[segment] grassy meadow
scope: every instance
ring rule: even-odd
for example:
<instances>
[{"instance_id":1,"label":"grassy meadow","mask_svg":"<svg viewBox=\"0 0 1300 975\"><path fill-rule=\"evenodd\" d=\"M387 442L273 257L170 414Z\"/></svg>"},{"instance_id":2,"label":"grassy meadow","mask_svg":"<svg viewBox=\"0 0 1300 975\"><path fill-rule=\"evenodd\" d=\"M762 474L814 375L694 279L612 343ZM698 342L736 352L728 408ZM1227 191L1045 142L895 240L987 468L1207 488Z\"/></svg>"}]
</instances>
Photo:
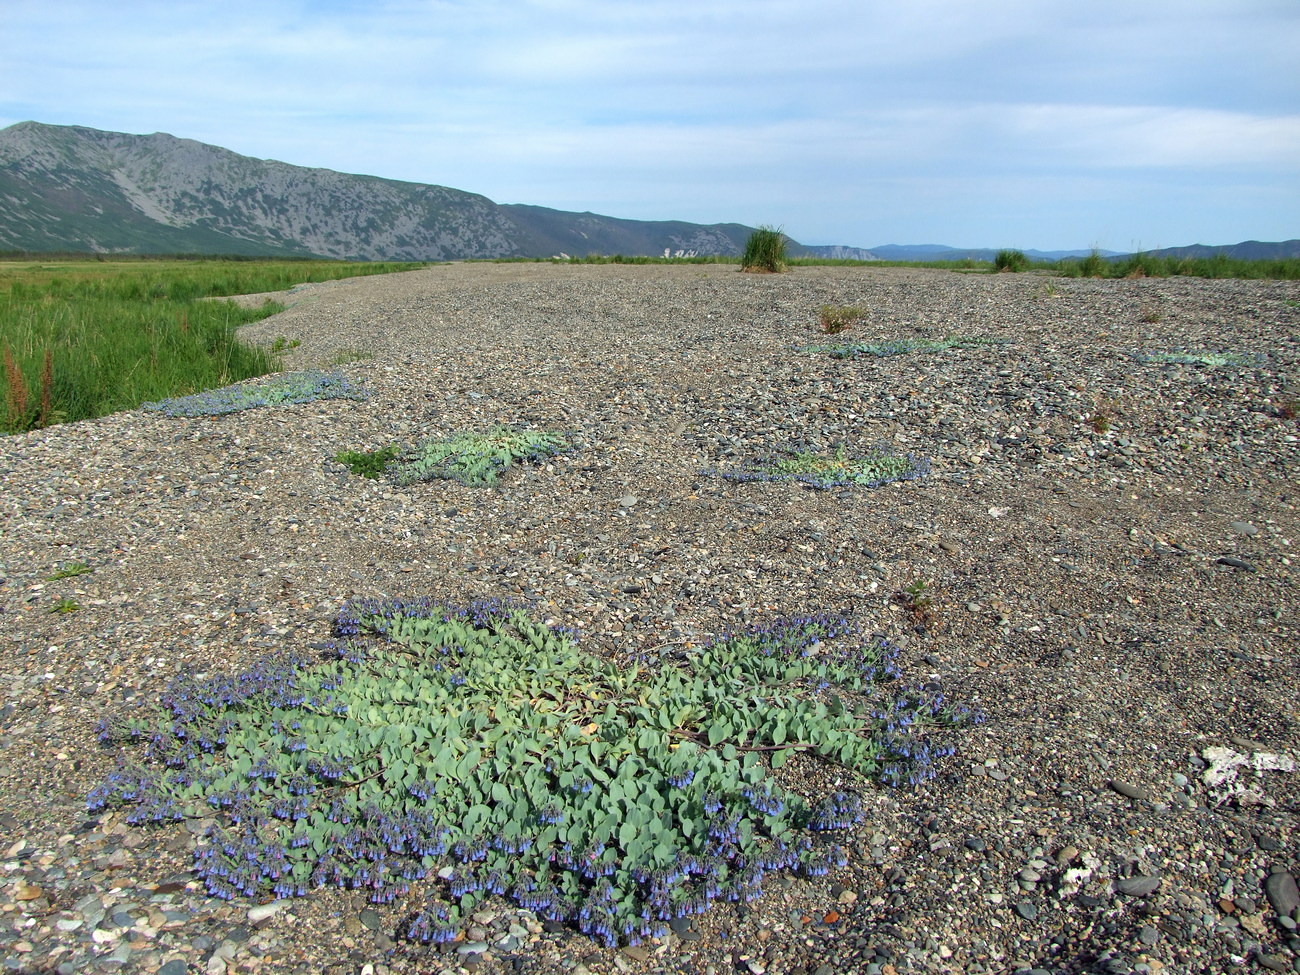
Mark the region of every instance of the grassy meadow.
<instances>
[{"instance_id":1,"label":"grassy meadow","mask_svg":"<svg viewBox=\"0 0 1300 975\"><path fill-rule=\"evenodd\" d=\"M250 309L212 298L284 290L302 283L413 269L422 264L319 261L261 261L213 259L107 260L80 258L0 261L0 351L4 369L0 432L12 433L138 407L141 403L213 388L276 370L280 363L271 351L244 345L235 338L236 328L282 310L274 302Z\"/></svg>"}]
</instances>

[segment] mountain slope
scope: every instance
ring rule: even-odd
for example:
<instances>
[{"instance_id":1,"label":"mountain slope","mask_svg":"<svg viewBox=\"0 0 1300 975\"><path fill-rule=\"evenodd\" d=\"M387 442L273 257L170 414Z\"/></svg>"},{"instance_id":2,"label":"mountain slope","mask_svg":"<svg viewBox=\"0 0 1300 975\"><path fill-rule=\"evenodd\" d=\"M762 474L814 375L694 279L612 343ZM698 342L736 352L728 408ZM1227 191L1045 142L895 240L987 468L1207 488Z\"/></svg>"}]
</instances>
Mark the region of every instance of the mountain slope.
<instances>
[{"instance_id":1,"label":"mountain slope","mask_svg":"<svg viewBox=\"0 0 1300 975\"><path fill-rule=\"evenodd\" d=\"M520 206L501 206L480 195L445 187L347 174L246 157L221 148L164 134L138 136L79 127L23 122L0 131L0 249L154 253L182 252L263 255L303 255L370 260L429 260L600 253L662 254L665 250L739 254L751 229L735 224L708 226L679 222L646 222Z\"/></svg>"}]
</instances>

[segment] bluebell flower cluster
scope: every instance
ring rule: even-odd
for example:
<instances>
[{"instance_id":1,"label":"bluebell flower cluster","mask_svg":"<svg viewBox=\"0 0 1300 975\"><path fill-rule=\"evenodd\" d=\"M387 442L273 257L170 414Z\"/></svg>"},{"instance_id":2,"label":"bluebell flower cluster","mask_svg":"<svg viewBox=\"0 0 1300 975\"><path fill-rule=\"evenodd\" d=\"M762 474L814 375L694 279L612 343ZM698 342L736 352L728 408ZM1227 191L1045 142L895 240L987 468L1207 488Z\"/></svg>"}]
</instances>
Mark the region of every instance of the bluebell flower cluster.
<instances>
[{"instance_id":1,"label":"bluebell flower cluster","mask_svg":"<svg viewBox=\"0 0 1300 975\"><path fill-rule=\"evenodd\" d=\"M239 384L180 397L142 404L143 409L160 412L169 417L184 418L225 415L256 408L333 399L364 400L370 393L341 374L308 371L280 375L259 383Z\"/></svg>"},{"instance_id":2,"label":"bluebell flower cluster","mask_svg":"<svg viewBox=\"0 0 1300 975\"><path fill-rule=\"evenodd\" d=\"M865 814L861 798L857 793L837 791L826 797L813 808L806 828L817 831L849 829L864 822Z\"/></svg>"},{"instance_id":3,"label":"bluebell flower cluster","mask_svg":"<svg viewBox=\"0 0 1300 975\"><path fill-rule=\"evenodd\" d=\"M355 600L339 611L333 659L313 664L293 654L270 655L242 675L179 679L165 692L158 716L100 722L103 743L143 750L142 764L123 763L86 798L89 810L128 805L128 822L159 823L205 812L217 821L195 851L194 869L213 897L302 896L320 885L355 889L376 904L394 903L418 885L434 888L431 901L404 926L410 939L438 944L455 938L463 919L485 897L502 896L611 946L664 934L668 923L724 901L751 902L774 870L820 877L845 865L847 854L825 834L858 826L865 817L860 797L848 790L811 802L778 786L748 744L762 746L770 732L727 703L730 690L710 699L738 724L710 743L703 705L684 696L710 676L708 667L672 669L661 692L651 680L638 686L636 699L619 697L617 680L601 684L603 664L582 670L565 636L521 617L518 605L499 599L452 608L429 600ZM883 700L875 684L897 676L897 649L836 614L812 614L751 628L702 649L732 681L743 675L777 712L796 715L800 737L825 733L826 755L895 785L924 780L952 746L922 732L975 719L933 688L903 689ZM670 734L642 722L681 711L695 716ZM547 706L572 709L558 717L532 709L540 688L562 687ZM501 758L519 740L518 779ZM614 827L593 809L626 813ZM454 678L468 674L479 687L458 690ZM507 654L484 660L485 648L505 647ZM623 788L617 803L600 793ZM797 700L807 710L781 712ZM387 683L406 687L399 699ZM486 688L506 688L495 700Z\"/></svg>"}]
</instances>

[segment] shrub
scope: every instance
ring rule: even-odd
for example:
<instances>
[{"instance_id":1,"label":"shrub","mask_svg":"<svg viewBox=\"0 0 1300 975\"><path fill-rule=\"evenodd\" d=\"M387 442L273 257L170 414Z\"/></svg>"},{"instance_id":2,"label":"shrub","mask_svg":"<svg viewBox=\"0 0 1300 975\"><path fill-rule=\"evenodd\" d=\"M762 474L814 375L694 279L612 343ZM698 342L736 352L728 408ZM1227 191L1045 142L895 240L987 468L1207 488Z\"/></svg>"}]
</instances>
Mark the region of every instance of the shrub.
<instances>
[{"instance_id":1,"label":"shrub","mask_svg":"<svg viewBox=\"0 0 1300 975\"><path fill-rule=\"evenodd\" d=\"M998 251L994 259L994 270L998 272L1023 272L1029 267L1029 261L1027 257L1022 251L1013 249L1004 249Z\"/></svg>"},{"instance_id":2,"label":"shrub","mask_svg":"<svg viewBox=\"0 0 1300 975\"><path fill-rule=\"evenodd\" d=\"M787 239L780 228L764 226L754 231L748 239L741 260L741 270L748 271L775 273L783 271L788 267Z\"/></svg>"},{"instance_id":3,"label":"shrub","mask_svg":"<svg viewBox=\"0 0 1300 975\"><path fill-rule=\"evenodd\" d=\"M383 904L419 891L420 899L399 934L421 942L452 942L485 897L496 894L611 945L666 934L669 921L703 911L719 900L748 901L760 895L768 872L790 870L817 877L848 861L834 837L865 818L855 786L869 776L892 786L924 781L953 746L927 738L931 730L980 720L940 695L899 686L894 647L839 618L821 615L784 620L724 638L679 664L659 660L622 663L580 653L570 633L538 624L521 608L493 601L453 609L430 600L347 603L334 623L338 639L323 663L287 653L238 676L178 677L155 710L102 720L100 741L123 751L121 764L86 799L90 811L126 805L128 824L168 823L202 815L216 819L195 851L195 870L213 897L292 897L322 886L350 887ZM767 773L795 753L845 769L849 788L815 797L787 791Z\"/></svg>"}]
</instances>

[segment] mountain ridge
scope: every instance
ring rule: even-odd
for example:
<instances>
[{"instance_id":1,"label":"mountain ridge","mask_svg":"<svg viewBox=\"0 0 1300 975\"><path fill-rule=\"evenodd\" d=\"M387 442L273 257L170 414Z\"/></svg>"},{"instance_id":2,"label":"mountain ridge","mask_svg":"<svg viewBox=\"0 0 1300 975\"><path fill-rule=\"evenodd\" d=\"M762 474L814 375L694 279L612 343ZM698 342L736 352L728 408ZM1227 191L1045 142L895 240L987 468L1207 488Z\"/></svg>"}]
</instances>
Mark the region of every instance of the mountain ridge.
<instances>
[{"instance_id":1,"label":"mountain ridge","mask_svg":"<svg viewBox=\"0 0 1300 975\"><path fill-rule=\"evenodd\" d=\"M24 252L168 253L379 260L431 260L602 255L740 255L753 228L738 223L702 224L671 220L649 221L557 210L529 204L497 204L483 195L444 186L351 174L240 155L228 149L163 133L139 135L27 121L0 130L0 250ZM791 240L790 254L831 259L918 261L992 260L998 249L892 244L869 248L840 245L804 245ZM1201 257L1219 253L1248 260L1300 256L1300 240L1275 243L1252 241L1220 246L1194 245L1143 252L1158 256ZM1090 250L1026 252L1031 260L1051 261L1089 254ZM1108 260L1128 256L1103 250Z\"/></svg>"}]
</instances>

